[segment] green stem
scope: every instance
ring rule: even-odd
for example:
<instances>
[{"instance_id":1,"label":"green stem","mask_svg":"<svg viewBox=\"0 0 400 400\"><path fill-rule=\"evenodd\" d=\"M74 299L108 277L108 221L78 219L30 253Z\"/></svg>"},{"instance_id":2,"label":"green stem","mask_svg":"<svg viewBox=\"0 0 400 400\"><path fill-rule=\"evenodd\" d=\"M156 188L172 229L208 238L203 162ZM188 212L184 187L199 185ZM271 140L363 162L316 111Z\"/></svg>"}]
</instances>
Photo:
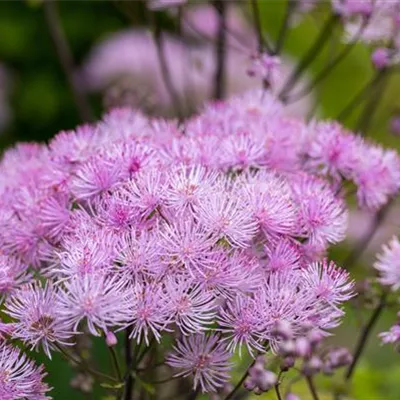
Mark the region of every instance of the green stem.
<instances>
[{"instance_id":1,"label":"green stem","mask_svg":"<svg viewBox=\"0 0 400 400\"><path fill-rule=\"evenodd\" d=\"M122 381L123 379L121 370L116 352L115 351L114 347L108 347L110 352L113 364L113 367L119 381Z\"/></svg>"},{"instance_id":2,"label":"green stem","mask_svg":"<svg viewBox=\"0 0 400 400\"><path fill-rule=\"evenodd\" d=\"M296 6L296 2L292 0L287 0L287 4L285 14L281 28L279 32L275 48L274 54L278 55L281 51L283 47L286 37L290 23L290 18L293 10Z\"/></svg>"},{"instance_id":3,"label":"green stem","mask_svg":"<svg viewBox=\"0 0 400 400\"><path fill-rule=\"evenodd\" d=\"M348 381L351 379L356 367L359 360L366 346L369 337L374 327L386 304L386 293L383 293L380 298L379 302L374 310L371 315L369 320L363 329L357 343L353 356L353 360L352 362L346 371L345 376L345 380Z\"/></svg>"},{"instance_id":4,"label":"green stem","mask_svg":"<svg viewBox=\"0 0 400 400\"><path fill-rule=\"evenodd\" d=\"M265 52L263 51L266 50L270 53L272 52L271 48L265 38L263 34L261 22L261 17L258 5L258 0L251 0L251 5L253 14L254 22L255 23L258 40L258 49L259 53Z\"/></svg>"},{"instance_id":5,"label":"green stem","mask_svg":"<svg viewBox=\"0 0 400 400\"><path fill-rule=\"evenodd\" d=\"M319 397L312 378L311 376L305 376L306 380L307 383L313 400L319 400Z\"/></svg>"},{"instance_id":6,"label":"green stem","mask_svg":"<svg viewBox=\"0 0 400 400\"><path fill-rule=\"evenodd\" d=\"M279 97L282 101L286 102L288 98L288 95L299 79L303 72L313 60L314 60L329 38L331 34L333 28L338 20L338 16L332 15L326 23L312 46L299 63L291 75L281 91Z\"/></svg>"},{"instance_id":7,"label":"green stem","mask_svg":"<svg viewBox=\"0 0 400 400\"><path fill-rule=\"evenodd\" d=\"M101 372L94 369L85 363L85 361L76 358L65 350L63 347L56 344L55 346L67 360L72 362L74 364L80 369L89 373L92 375L102 379L105 379L114 382L119 382L118 380Z\"/></svg>"},{"instance_id":8,"label":"green stem","mask_svg":"<svg viewBox=\"0 0 400 400\"><path fill-rule=\"evenodd\" d=\"M90 104L76 78L75 70L76 70L72 52L63 29L58 9L58 2L54 1L45 1L43 5L48 28L56 50L58 58L68 82L74 98L78 112L82 121L85 122L89 122L93 120Z\"/></svg>"}]
</instances>

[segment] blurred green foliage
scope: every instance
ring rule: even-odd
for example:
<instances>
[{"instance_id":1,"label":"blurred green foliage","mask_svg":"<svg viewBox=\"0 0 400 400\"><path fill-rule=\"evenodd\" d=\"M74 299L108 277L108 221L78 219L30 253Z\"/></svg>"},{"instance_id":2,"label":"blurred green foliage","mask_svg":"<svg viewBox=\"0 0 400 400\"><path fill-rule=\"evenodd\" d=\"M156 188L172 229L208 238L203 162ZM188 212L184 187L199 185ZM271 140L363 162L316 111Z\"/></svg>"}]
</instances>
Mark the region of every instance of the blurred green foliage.
<instances>
[{"instance_id":1,"label":"blurred green foliage","mask_svg":"<svg viewBox=\"0 0 400 400\"><path fill-rule=\"evenodd\" d=\"M11 104L14 116L12 123L6 132L0 136L0 147L5 147L17 141L47 140L60 130L71 129L80 123L72 95L56 55L46 24L41 0L0 2L0 59L12 73L13 81ZM143 17L135 2L89 1L60 1L58 4L63 25L78 66L93 44L110 33L128 27L131 21L143 23ZM389 345L381 347L376 339L377 332L388 329L394 319L394 312L386 312L372 335L365 357L355 375L354 384L350 389L351 399L363 400L400 399L398 379L400 372L398 356ZM348 56L317 89L318 112L322 117L335 118L339 113L371 77L373 73L369 59L369 51L363 45L357 45ZM52 394L55 400L105 399L106 391L97 386L93 394L84 395L71 389L69 382L73 375L73 371L58 353L52 361L38 355L37 359L45 364L49 373L48 381L54 388ZM399 77L392 74L383 99L379 104L371 128L371 136L380 142L400 149L400 140L390 135L388 129L388 122L392 113L400 107L400 98L396 95L400 86ZM325 22L327 5L323 4L315 14L309 15L290 32L285 43L285 52L295 58L300 58L310 46ZM263 26L271 39L275 38L280 28L287 1L260 1ZM353 345L360 327L355 313L349 310L343 325L332 339L333 343ZM341 32L337 31L324 51L311 65L311 73L317 73L344 46L340 38ZM96 339L93 345L96 366L105 372L111 366L107 349L102 339ZM294 386L303 399L310 398L303 383ZM101 115L100 98L92 97L91 101L97 116ZM335 249L335 258L343 259L348 249ZM357 113L345 123L352 128L356 126L357 118ZM356 275L365 275L365 265L359 265ZM322 389L320 400L329 399ZM122 353L121 337L117 352ZM275 398L272 393L263 398ZM249 361L245 357L244 366ZM238 370L234 375L241 376Z\"/></svg>"}]
</instances>

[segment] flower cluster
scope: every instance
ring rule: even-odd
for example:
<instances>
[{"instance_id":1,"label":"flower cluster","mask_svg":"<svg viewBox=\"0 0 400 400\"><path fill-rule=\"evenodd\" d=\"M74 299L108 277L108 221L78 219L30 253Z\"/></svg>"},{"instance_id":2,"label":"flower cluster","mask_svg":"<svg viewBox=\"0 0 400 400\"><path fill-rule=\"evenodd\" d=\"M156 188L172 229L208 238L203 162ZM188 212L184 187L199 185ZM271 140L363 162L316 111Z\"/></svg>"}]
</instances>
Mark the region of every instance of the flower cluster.
<instances>
[{"instance_id":1,"label":"flower cluster","mask_svg":"<svg viewBox=\"0 0 400 400\"><path fill-rule=\"evenodd\" d=\"M246 349L253 356L270 348L279 352L282 339L276 335L277 323L289 324L294 341L310 323L321 337L338 325L343 314L340 306L354 294L348 273L323 258L329 246L344 239L347 225L347 212L342 181L349 180L356 186L359 205L377 210L398 191L400 170L398 155L365 141L332 122L307 123L284 116L283 106L267 92L255 91L227 101L209 104L202 113L182 123L148 118L138 111L115 109L96 124L80 126L74 131L60 132L48 145L20 144L6 152L1 162L0 291L4 299L3 310L11 319L7 333L33 349L42 349L50 358L53 351L72 344L77 333L86 331L95 336L104 336L110 345L115 344L114 331L127 329L132 339L147 345L152 341L160 341L163 335L173 335L177 340L174 351L166 358L169 365L178 368L183 376L194 375L194 385L204 391L215 391L229 380L230 356L236 349L240 353Z\"/></svg>"}]
</instances>

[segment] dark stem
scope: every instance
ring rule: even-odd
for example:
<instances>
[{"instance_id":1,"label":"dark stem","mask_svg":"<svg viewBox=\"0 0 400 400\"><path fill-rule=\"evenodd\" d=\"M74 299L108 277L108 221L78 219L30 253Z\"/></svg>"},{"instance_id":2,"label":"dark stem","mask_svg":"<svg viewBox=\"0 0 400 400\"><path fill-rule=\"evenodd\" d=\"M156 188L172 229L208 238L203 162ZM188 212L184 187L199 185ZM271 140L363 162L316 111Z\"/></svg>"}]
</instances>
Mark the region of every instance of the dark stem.
<instances>
[{"instance_id":1,"label":"dark stem","mask_svg":"<svg viewBox=\"0 0 400 400\"><path fill-rule=\"evenodd\" d=\"M187 400L195 400L197 398L200 393L200 386L199 386L195 389L197 390L192 391L187 398Z\"/></svg>"},{"instance_id":2,"label":"dark stem","mask_svg":"<svg viewBox=\"0 0 400 400\"><path fill-rule=\"evenodd\" d=\"M135 365L138 367L141 362L142 361L144 357L152 347L155 342L155 338L153 336L150 341L148 346L146 346L138 356L135 361Z\"/></svg>"},{"instance_id":3,"label":"dark stem","mask_svg":"<svg viewBox=\"0 0 400 400\"><path fill-rule=\"evenodd\" d=\"M130 338L131 330L132 329L128 328L125 331L125 358L126 370L125 385L124 400L131 400L133 391L133 378L131 374L131 370L133 366L132 343Z\"/></svg>"},{"instance_id":4,"label":"dark stem","mask_svg":"<svg viewBox=\"0 0 400 400\"><path fill-rule=\"evenodd\" d=\"M345 46L343 50L330 62L328 64L312 81L308 86L304 88L298 93L293 96L293 98L290 98L290 102L296 101L311 92L311 90L315 88L315 86L329 75L334 69L350 52L358 41L368 22L368 19L366 19L353 39L349 44Z\"/></svg>"},{"instance_id":5,"label":"dark stem","mask_svg":"<svg viewBox=\"0 0 400 400\"><path fill-rule=\"evenodd\" d=\"M77 368L83 371L85 371L98 378L108 380L114 382L118 382L118 380L92 368L83 360L75 358L73 355L66 351L63 347L58 345L59 344L55 344L55 346L61 353L64 357L66 359L76 365Z\"/></svg>"},{"instance_id":6,"label":"dark stem","mask_svg":"<svg viewBox=\"0 0 400 400\"><path fill-rule=\"evenodd\" d=\"M340 113L336 119L342 121L347 118L358 105L365 100L367 92L373 87L375 86L378 81L382 78L382 74L383 70L378 70L375 74L370 81L367 82L356 95Z\"/></svg>"},{"instance_id":7,"label":"dark stem","mask_svg":"<svg viewBox=\"0 0 400 400\"><path fill-rule=\"evenodd\" d=\"M347 370L345 374L345 380L348 381L350 380L353 374L359 360L364 350L368 340L370 334L383 310L385 306L386 297L386 293L383 293L376 307L372 313L369 320L363 329L359 338L358 339L356 347L353 356L353 360Z\"/></svg>"},{"instance_id":8,"label":"dark stem","mask_svg":"<svg viewBox=\"0 0 400 400\"><path fill-rule=\"evenodd\" d=\"M289 93L295 85L303 72L308 66L316 57L327 41L330 37L332 29L335 25L338 18L336 15L332 15L329 19L325 24L323 29L320 32L314 43L297 66L290 76L288 80L280 92L279 97L282 101L286 101Z\"/></svg>"},{"instance_id":9,"label":"dark stem","mask_svg":"<svg viewBox=\"0 0 400 400\"><path fill-rule=\"evenodd\" d=\"M154 29L154 39L156 46L158 60L160 64L161 73L165 86L166 87L172 102L175 105L176 113L180 119L183 117L182 112L182 108L180 102L179 96L172 81L171 76L168 65L164 50L164 41L161 30L158 24L155 24Z\"/></svg>"},{"instance_id":10,"label":"dark stem","mask_svg":"<svg viewBox=\"0 0 400 400\"><path fill-rule=\"evenodd\" d=\"M112 359L113 367L119 381L122 381L123 379L120 366L119 363L118 358L115 351L114 347L109 347L110 353Z\"/></svg>"},{"instance_id":11,"label":"dark stem","mask_svg":"<svg viewBox=\"0 0 400 400\"><path fill-rule=\"evenodd\" d=\"M48 0L43 3L47 25L57 53L59 60L69 84L71 90L81 119L84 122L88 122L93 120L91 108L87 99L80 87L79 83L76 78L76 71L72 53L63 30L56 0Z\"/></svg>"},{"instance_id":12,"label":"dark stem","mask_svg":"<svg viewBox=\"0 0 400 400\"><path fill-rule=\"evenodd\" d=\"M384 94L385 84L387 81L386 76L388 75L386 74L387 70L386 70L380 75L380 79L377 80L372 88L374 89L370 96L369 102L366 105L357 125L357 130L361 132L365 136L366 136L374 115L378 107L379 102L383 94Z\"/></svg>"},{"instance_id":13,"label":"dark stem","mask_svg":"<svg viewBox=\"0 0 400 400\"><path fill-rule=\"evenodd\" d=\"M214 98L218 100L223 99L225 94L225 81L226 59L225 55L226 51L226 5L224 0L214 0L214 6L217 11L219 18L219 23L216 43L215 50L215 54L217 65L214 78Z\"/></svg>"},{"instance_id":14,"label":"dark stem","mask_svg":"<svg viewBox=\"0 0 400 400\"><path fill-rule=\"evenodd\" d=\"M253 14L254 22L255 23L258 40L258 50L260 54L266 50L270 53L272 52L270 47L263 34L261 22L261 17L258 5L258 0L251 0L251 5Z\"/></svg>"},{"instance_id":15,"label":"dark stem","mask_svg":"<svg viewBox=\"0 0 400 400\"><path fill-rule=\"evenodd\" d=\"M248 377L250 368L255 364L255 359L248 367L243 375L231 392L226 396L224 400L229 400L233 398L233 397L236 393L239 390L246 379Z\"/></svg>"},{"instance_id":16,"label":"dark stem","mask_svg":"<svg viewBox=\"0 0 400 400\"><path fill-rule=\"evenodd\" d=\"M306 380L307 383L312 396L312 399L315 400L319 400L319 397L314 384L313 380L311 376L305 376Z\"/></svg>"},{"instance_id":17,"label":"dark stem","mask_svg":"<svg viewBox=\"0 0 400 400\"><path fill-rule=\"evenodd\" d=\"M375 215L374 220L372 223L370 228L359 241L347 257L342 264L346 269L350 269L351 266L358 261L359 257L364 253L373 237L383 221L389 210L391 206L393 200L390 200L387 204L380 209Z\"/></svg>"},{"instance_id":18,"label":"dark stem","mask_svg":"<svg viewBox=\"0 0 400 400\"><path fill-rule=\"evenodd\" d=\"M281 28L279 32L278 36L274 53L277 55L280 53L283 47L290 24L290 18L293 10L296 6L296 2L292 0L287 0L287 4L285 14Z\"/></svg>"},{"instance_id":19,"label":"dark stem","mask_svg":"<svg viewBox=\"0 0 400 400\"><path fill-rule=\"evenodd\" d=\"M275 392L278 400L282 400L282 397L280 392L279 385L275 385Z\"/></svg>"},{"instance_id":20,"label":"dark stem","mask_svg":"<svg viewBox=\"0 0 400 400\"><path fill-rule=\"evenodd\" d=\"M330 62L311 82L311 83L299 92L295 94L292 98L289 99L289 102L297 101L298 100L312 91L316 86L320 82L326 78L334 69L350 52L354 46L357 42L358 38L350 43L344 48L342 52L337 55L337 57Z\"/></svg>"}]
</instances>

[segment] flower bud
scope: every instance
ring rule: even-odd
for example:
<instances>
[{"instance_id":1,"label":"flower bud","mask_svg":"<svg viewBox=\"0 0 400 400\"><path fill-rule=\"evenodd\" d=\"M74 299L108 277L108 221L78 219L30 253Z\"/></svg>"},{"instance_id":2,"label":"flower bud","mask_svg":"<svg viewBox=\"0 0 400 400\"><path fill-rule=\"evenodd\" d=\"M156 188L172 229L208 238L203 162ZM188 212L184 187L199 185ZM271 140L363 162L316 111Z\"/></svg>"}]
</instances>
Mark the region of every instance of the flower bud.
<instances>
[{"instance_id":1,"label":"flower bud","mask_svg":"<svg viewBox=\"0 0 400 400\"><path fill-rule=\"evenodd\" d=\"M106 342L107 346L112 347L116 345L117 343L117 338L113 332L109 331L108 331L106 335Z\"/></svg>"},{"instance_id":2,"label":"flower bud","mask_svg":"<svg viewBox=\"0 0 400 400\"><path fill-rule=\"evenodd\" d=\"M279 351L281 355L286 356L294 356L295 354L296 349L295 348L295 342L292 340L288 340L283 342L279 345Z\"/></svg>"},{"instance_id":3,"label":"flower bud","mask_svg":"<svg viewBox=\"0 0 400 400\"><path fill-rule=\"evenodd\" d=\"M288 393L285 399L286 400L300 400L300 398L296 395L293 393Z\"/></svg>"},{"instance_id":4,"label":"flower bud","mask_svg":"<svg viewBox=\"0 0 400 400\"><path fill-rule=\"evenodd\" d=\"M276 323L272 331L273 335L286 340L292 338L293 334L290 323L284 320L281 320Z\"/></svg>"},{"instance_id":5,"label":"flower bud","mask_svg":"<svg viewBox=\"0 0 400 400\"><path fill-rule=\"evenodd\" d=\"M371 56L371 60L376 69L382 69L389 65L390 61L390 50L386 48L379 48L375 49Z\"/></svg>"},{"instance_id":6,"label":"flower bud","mask_svg":"<svg viewBox=\"0 0 400 400\"><path fill-rule=\"evenodd\" d=\"M348 365L350 365L353 359L352 355L347 348L339 348L333 350L329 352L326 358L325 363L326 364L333 369L342 367Z\"/></svg>"},{"instance_id":7,"label":"flower bud","mask_svg":"<svg viewBox=\"0 0 400 400\"><path fill-rule=\"evenodd\" d=\"M257 381L257 385L261 390L265 392L269 390L275 386L277 382L277 375L274 373L270 371L267 370L263 372L263 373Z\"/></svg>"},{"instance_id":8,"label":"flower bud","mask_svg":"<svg viewBox=\"0 0 400 400\"><path fill-rule=\"evenodd\" d=\"M320 330L313 330L308 333L307 338L309 342L312 347L316 346L322 341L324 337Z\"/></svg>"},{"instance_id":9,"label":"flower bud","mask_svg":"<svg viewBox=\"0 0 400 400\"><path fill-rule=\"evenodd\" d=\"M244 382L244 387L246 390L251 391L255 389L256 385L254 379L252 377L248 377Z\"/></svg>"},{"instance_id":10,"label":"flower bud","mask_svg":"<svg viewBox=\"0 0 400 400\"><path fill-rule=\"evenodd\" d=\"M297 356L300 357L306 357L310 355L311 351L311 346L308 340L304 337L299 337L301 338L296 339L295 346L295 351Z\"/></svg>"},{"instance_id":11,"label":"flower bud","mask_svg":"<svg viewBox=\"0 0 400 400\"><path fill-rule=\"evenodd\" d=\"M308 376L318 373L322 368L323 364L319 357L315 356L313 356L304 364L303 369L303 373Z\"/></svg>"},{"instance_id":12,"label":"flower bud","mask_svg":"<svg viewBox=\"0 0 400 400\"><path fill-rule=\"evenodd\" d=\"M283 358L280 365L280 369L284 372L288 371L289 369L293 367L295 363L295 359L292 357L286 357L284 358Z\"/></svg>"}]
</instances>

